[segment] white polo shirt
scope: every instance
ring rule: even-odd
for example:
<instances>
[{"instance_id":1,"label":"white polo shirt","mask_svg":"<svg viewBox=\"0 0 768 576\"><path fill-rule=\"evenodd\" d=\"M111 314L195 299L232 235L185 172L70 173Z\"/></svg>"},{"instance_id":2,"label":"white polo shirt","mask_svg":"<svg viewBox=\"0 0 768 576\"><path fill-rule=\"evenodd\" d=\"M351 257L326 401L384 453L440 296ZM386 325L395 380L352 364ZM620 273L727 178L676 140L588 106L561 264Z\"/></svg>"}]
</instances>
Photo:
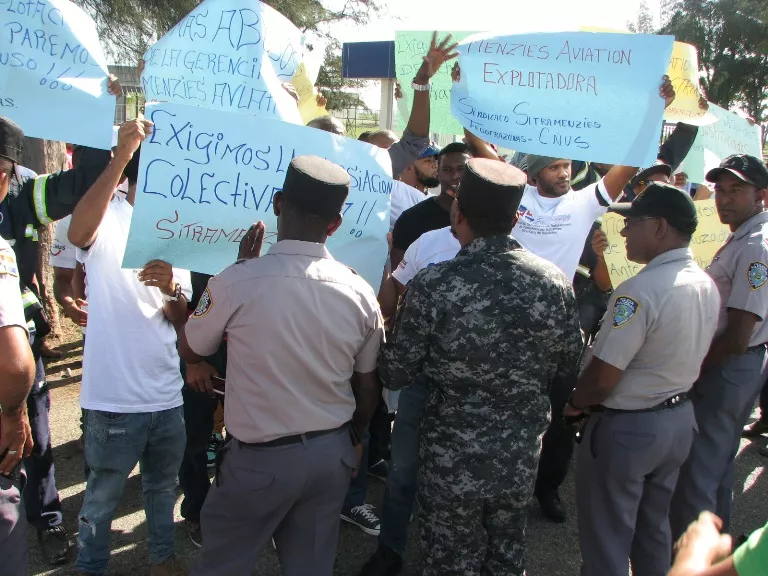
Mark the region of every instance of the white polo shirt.
<instances>
[{"instance_id":1,"label":"white polo shirt","mask_svg":"<svg viewBox=\"0 0 768 576\"><path fill-rule=\"evenodd\" d=\"M565 274L569 280L573 281L584 246L594 221L606 213L609 205L613 202L609 196L602 180L579 191L572 190L558 198L546 198L541 196L537 188L527 185L518 212L519 218L512 235L527 250L559 267ZM598 194L605 201L603 206L598 199Z\"/></svg>"},{"instance_id":2,"label":"white polo shirt","mask_svg":"<svg viewBox=\"0 0 768 576\"><path fill-rule=\"evenodd\" d=\"M452 234L450 227L446 227L426 232L410 245L397 269L391 274L401 285L406 285L420 270L441 262L453 259L460 250L460 243Z\"/></svg>"}]
</instances>

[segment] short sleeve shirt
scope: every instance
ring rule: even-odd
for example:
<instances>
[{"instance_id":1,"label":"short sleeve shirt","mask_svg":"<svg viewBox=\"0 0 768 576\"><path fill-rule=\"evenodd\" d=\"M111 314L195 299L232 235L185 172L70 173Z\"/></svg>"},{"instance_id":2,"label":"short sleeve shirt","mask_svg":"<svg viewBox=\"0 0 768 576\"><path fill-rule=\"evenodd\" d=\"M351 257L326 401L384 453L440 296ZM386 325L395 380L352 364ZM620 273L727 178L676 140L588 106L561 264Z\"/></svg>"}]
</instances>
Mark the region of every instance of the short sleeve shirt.
<instances>
[{"instance_id":1,"label":"short sleeve shirt","mask_svg":"<svg viewBox=\"0 0 768 576\"><path fill-rule=\"evenodd\" d=\"M425 233L410 245L397 269L391 274L401 285L407 285L418 272L427 267L454 258L461 248L460 243L453 235L450 227L447 227Z\"/></svg>"},{"instance_id":2,"label":"short sleeve shirt","mask_svg":"<svg viewBox=\"0 0 768 576\"><path fill-rule=\"evenodd\" d=\"M76 253L76 247L69 242L68 237L68 232L71 220L71 215L56 222L54 239L51 247L49 261L51 266L60 268L71 269L75 269L77 264Z\"/></svg>"},{"instance_id":3,"label":"short sleeve shirt","mask_svg":"<svg viewBox=\"0 0 768 576\"><path fill-rule=\"evenodd\" d=\"M390 211L390 231L392 231L396 222L402 213L406 210L427 199L427 195L401 181L393 180L393 184L390 198L391 202Z\"/></svg>"},{"instance_id":4,"label":"short sleeve shirt","mask_svg":"<svg viewBox=\"0 0 768 576\"><path fill-rule=\"evenodd\" d=\"M609 397L603 403L605 407L624 410L637 410L651 407L677 394L687 392L699 376L701 364L708 350L715 332L720 301L714 281L694 262L692 253L687 249L670 250L654 259L639 273L621 284L610 300L606 316L594 343L593 356L623 371L620 381ZM681 333L681 325L686 327L685 334ZM695 334L696 338L684 336Z\"/></svg>"},{"instance_id":5,"label":"short sleeve shirt","mask_svg":"<svg viewBox=\"0 0 768 576\"><path fill-rule=\"evenodd\" d=\"M333 259L323 244L285 240L273 244L266 256L239 262L211 279L185 329L188 344L197 355L207 356L215 352L225 335L227 340L227 377L225 415L228 431L243 442L266 442L283 436L336 428L351 420L356 405L350 382L353 372L367 373L375 370L379 348L384 338L384 325L373 289L352 270Z\"/></svg>"},{"instance_id":6,"label":"short sleeve shirt","mask_svg":"<svg viewBox=\"0 0 768 576\"><path fill-rule=\"evenodd\" d=\"M404 251L423 234L430 231L450 226L450 213L439 205L435 197L430 197L407 210L401 214L394 226L393 233L393 247Z\"/></svg>"},{"instance_id":7,"label":"short sleeve shirt","mask_svg":"<svg viewBox=\"0 0 768 576\"><path fill-rule=\"evenodd\" d=\"M19 274L15 254L6 240L0 237L0 328L11 326L18 326L27 331L27 322L25 317L19 281Z\"/></svg>"},{"instance_id":8,"label":"short sleeve shirt","mask_svg":"<svg viewBox=\"0 0 768 576\"><path fill-rule=\"evenodd\" d=\"M759 319L755 326L749 345L754 346L768 342L768 324L765 320L768 313L768 212L761 212L748 220L733 232L706 270L717 285L721 298L721 307L717 335L725 331L727 324L727 310L731 308L751 312Z\"/></svg>"},{"instance_id":9,"label":"short sleeve shirt","mask_svg":"<svg viewBox=\"0 0 768 576\"><path fill-rule=\"evenodd\" d=\"M594 222L604 214L612 201L607 192L602 180L579 190L573 190L558 198L546 198L541 196L535 187L527 185L518 212L518 221L513 231L514 238L527 250L559 267L572 283L587 238Z\"/></svg>"}]
</instances>

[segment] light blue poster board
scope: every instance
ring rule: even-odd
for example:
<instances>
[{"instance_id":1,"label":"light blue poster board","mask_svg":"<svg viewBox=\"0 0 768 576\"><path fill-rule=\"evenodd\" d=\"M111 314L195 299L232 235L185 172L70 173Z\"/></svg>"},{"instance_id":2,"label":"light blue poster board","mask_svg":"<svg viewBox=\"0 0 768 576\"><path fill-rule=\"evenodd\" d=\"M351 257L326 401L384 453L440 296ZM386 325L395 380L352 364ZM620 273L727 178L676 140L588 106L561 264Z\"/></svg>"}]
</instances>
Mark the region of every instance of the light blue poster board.
<instances>
[{"instance_id":1,"label":"light blue poster board","mask_svg":"<svg viewBox=\"0 0 768 576\"><path fill-rule=\"evenodd\" d=\"M482 34L471 36L458 46L461 81L452 85L451 111L463 126L481 138L502 147L547 156L634 166L649 166L656 158L664 108L659 89L670 60L674 38L670 36L572 32L496 36Z\"/></svg>"},{"instance_id":2,"label":"light blue poster board","mask_svg":"<svg viewBox=\"0 0 768 576\"><path fill-rule=\"evenodd\" d=\"M142 144L139 178L129 238L123 264L123 268L140 268L153 259L162 259L177 267L214 275L236 261L239 242L253 223L262 220L267 228L263 252L276 241L277 228L272 206L272 195L282 188L287 168L293 157L304 155L321 156L344 167L351 176L350 194L343 208L343 225L328 241L328 248L335 258L352 267L377 290L388 250L386 238L390 221L391 161L386 151L358 141L319 130L273 120L169 103L147 104L146 117L154 122L154 132Z\"/></svg>"},{"instance_id":3,"label":"light blue poster board","mask_svg":"<svg viewBox=\"0 0 768 576\"><path fill-rule=\"evenodd\" d=\"M148 101L165 101L280 119L294 123L302 123L295 101L281 86L293 78L302 59L304 50L304 36L289 20L272 8L256 0L205 0L148 50L144 56L145 67L142 73L142 87Z\"/></svg>"},{"instance_id":4,"label":"light blue poster board","mask_svg":"<svg viewBox=\"0 0 768 576\"><path fill-rule=\"evenodd\" d=\"M748 121L737 114L710 103L708 111L718 119L715 123L699 127L696 138L680 169L687 174L690 182L705 183L705 173L718 166L723 159L732 154L748 154L758 158L762 158L762 148L761 129L759 125L751 125Z\"/></svg>"},{"instance_id":5,"label":"light blue poster board","mask_svg":"<svg viewBox=\"0 0 768 576\"><path fill-rule=\"evenodd\" d=\"M22 128L26 136L60 141L103 149L110 149L115 110L115 97L107 93L108 70L93 20L80 8L67 0L44 0L36 1L0 0L0 114L13 120Z\"/></svg>"}]
</instances>

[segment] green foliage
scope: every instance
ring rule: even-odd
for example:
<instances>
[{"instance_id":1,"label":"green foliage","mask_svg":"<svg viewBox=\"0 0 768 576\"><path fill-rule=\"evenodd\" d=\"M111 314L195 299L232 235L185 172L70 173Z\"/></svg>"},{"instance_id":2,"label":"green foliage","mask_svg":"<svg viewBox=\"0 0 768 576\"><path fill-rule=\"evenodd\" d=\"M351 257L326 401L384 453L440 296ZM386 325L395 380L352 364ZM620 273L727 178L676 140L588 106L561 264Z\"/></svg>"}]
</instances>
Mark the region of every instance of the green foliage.
<instances>
[{"instance_id":1,"label":"green foliage","mask_svg":"<svg viewBox=\"0 0 768 576\"><path fill-rule=\"evenodd\" d=\"M668 22L660 32L674 35L680 41L691 43L697 47L703 77L701 82L709 100L727 109L737 103L742 103L749 114L758 122L765 122L768 118L768 26L764 17L767 9L764 0L677 0Z\"/></svg>"},{"instance_id":2,"label":"green foliage","mask_svg":"<svg viewBox=\"0 0 768 576\"><path fill-rule=\"evenodd\" d=\"M357 93L348 91L348 89L362 88L366 86L367 82L363 80L346 79L342 78L342 63L341 48L338 43L334 42L327 46L324 63L320 70L316 84L318 88L327 99L326 107L329 111L360 107L368 108Z\"/></svg>"}]
</instances>

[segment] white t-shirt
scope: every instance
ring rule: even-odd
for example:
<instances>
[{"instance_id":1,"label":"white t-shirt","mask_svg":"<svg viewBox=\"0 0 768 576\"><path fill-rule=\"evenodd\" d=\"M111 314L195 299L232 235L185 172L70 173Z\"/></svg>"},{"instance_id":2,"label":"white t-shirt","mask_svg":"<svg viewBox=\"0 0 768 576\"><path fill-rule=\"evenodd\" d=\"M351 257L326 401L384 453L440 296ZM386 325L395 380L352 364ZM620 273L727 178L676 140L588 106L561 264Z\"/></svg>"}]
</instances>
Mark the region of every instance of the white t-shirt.
<instances>
[{"instance_id":1,"label":"white t-shirt","mask_svg":"<svg viewBox=\"0 0 768 576\"><path fill-rule=\"evenodd\" d=\"M407 285L417 273L428 266L453 259L460 250L460 243L453 235L449 226L439 229L430 231L423 234L409 246L401 262L392 275L401 285Z\"/></svg>"},{"instance_id":2,"label":"white t-shirt","mask_svg":"<svg viewBox=\"0 0 768 576\"><path fill-rule=\"evenodd\" d=\"M71 220L71 214L56 222L54 239L51 247L49 261L50 265L54 267L69 269L75 269L77 262L75 246L70 243L68 239L68 231Z\"/></svg>"},{"instance_id":3,"label":"white t-shirt","mask_svg":"<svg viewBox=\"0 0 768 576\"><path fill-rule=\"evenodd\" d=\"M391 192L390 227L390 232L394 228L394 224L403 212L424 200L428 198L428 196L416 189L398 180L393 180L393 184Z\"/></svg>"},{"instance_id":4,"label":"white t-shirt","mask_svg":"<svg viewBox=\"0 0 768 576\"><path fill-rule=\"evenodd\" d=\"M600 204L597 197L598 192L608 205L612 202L605 188L602 180L579 191L571 191L558 198L547 198L540 196L537 188L527 185L518 212L519 218L512 235L525 249L559 267L565 274L569 280L573 281L587 237L595 220L607 213L607 207Z\"/></svg>"},{"instance_id":5,"label":"white t-shirt","mask_svg":"<svg viewBox=\"0 0 768 576\"><path fill-rule=\"evenodd\" d=\"M137 280L137 270L121 269L133 208L125 199L111 202L98 231L97 239L88 250L78 250L78 259L87 266L89 290L88 336L85 346L80 400L83 408L120 413L155 412L175 408L182 404L180 362L176 347L176 332L163 313L163 298L158 288L144 286ZM174 278L181 284L185 297L191 297L191 279L188 271L174 269Z\"/></svg>"}]
</instances>

